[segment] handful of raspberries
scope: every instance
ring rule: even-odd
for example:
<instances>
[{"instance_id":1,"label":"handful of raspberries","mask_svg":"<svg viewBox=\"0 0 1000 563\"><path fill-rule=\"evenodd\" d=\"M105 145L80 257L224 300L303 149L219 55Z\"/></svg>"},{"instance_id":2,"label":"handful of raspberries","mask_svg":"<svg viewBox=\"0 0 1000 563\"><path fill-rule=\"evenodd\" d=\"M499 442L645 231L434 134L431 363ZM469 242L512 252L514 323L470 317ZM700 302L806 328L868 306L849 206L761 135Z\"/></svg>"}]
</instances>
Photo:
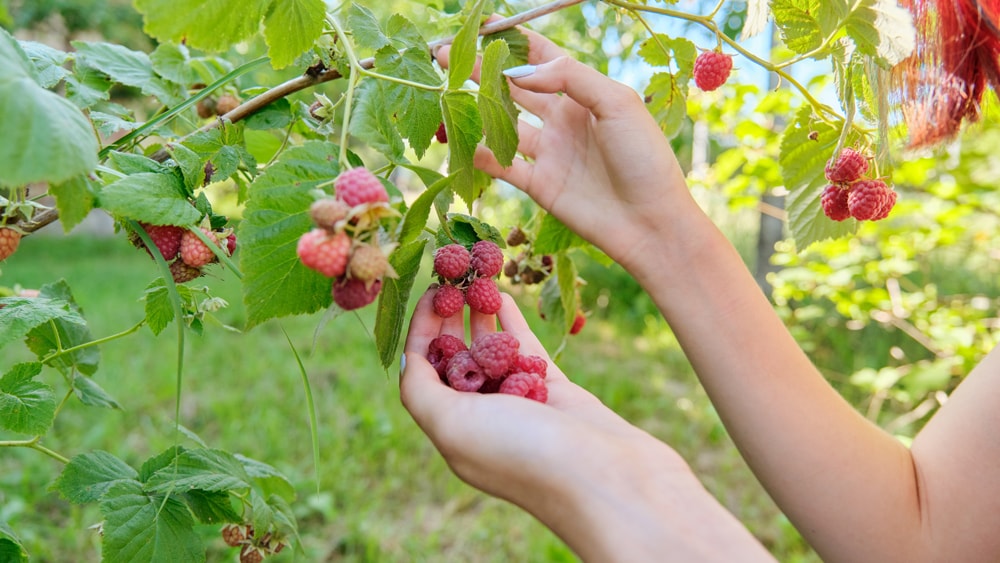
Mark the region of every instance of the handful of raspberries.
<instances>
[{"instance_id":1,"label":"handful of raspberries","mask_svg":"<svg viewBox=\"0 0 1000 563\"><path fill-rule=\"evenodd\" d=\"M534 355L524 355L519 352L519 341L510 333L498 332L477 337L468 348L462 339L451 335L442 335L430 341L427 356L444 383L459 391L484 393L501 393L521 396L544 403L548 400L548 391L545 382L547 363L544 358Z\"/></svg>"}]
</instances>

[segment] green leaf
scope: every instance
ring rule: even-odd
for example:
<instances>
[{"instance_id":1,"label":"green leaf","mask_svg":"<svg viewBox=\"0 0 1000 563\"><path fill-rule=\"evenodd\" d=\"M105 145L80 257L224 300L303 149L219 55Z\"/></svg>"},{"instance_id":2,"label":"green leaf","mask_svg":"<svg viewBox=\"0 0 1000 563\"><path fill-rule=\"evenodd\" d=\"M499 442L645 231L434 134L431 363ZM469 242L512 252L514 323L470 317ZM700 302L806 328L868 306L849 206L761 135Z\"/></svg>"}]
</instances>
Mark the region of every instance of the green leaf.
<instances>
[{"instance_id":1,"label":"green leaf","mask_svg":"<svg viewBox=\"0 0 1000 563\"><path fill-rule=\"evenodd\" d=\"M170 105L180 102L183 98L180 90L171 86L155 74L152 62L147 54L129 49L121 45L98 42L73 41L72 44L76 50L76 62L90 67L110 76L115 82L140 89L144 94L155 96L163 103Z\"/></svg>"},{"instance_id":2,"label":"green leaf","mask_svg":"<svg viewBox=\"0 0 1000 563\"><path fill-rule=\"evenodd\" d=\"M686 100L690 81L693 74L693 64L698 52L695 46L690 40L682 38L672 38L663 34L655 34L642 43L638 54L649 64L667 69L667 71L654 73L644 93L647 100L647 106L668 138L673 138L679 134L687 118L687 105Z\"/></svg>"},{"instance_id":3,"label":"green leaf","mask_svg":"<svg viewBox=\"0 0 1000 563\"><path fill-rule=\"evenodd\" d=\"M405 161L404 153L405 149L402 139L393 122L391 111L385 110L389 104L387 97L388 86L382 80L368 79L361 82L355 93L355 100L350 123L350 134L362 141L394 162L400 162Z\"/></svg>"},{"instance_id":4,"label":"green leaf","mask_svg":"<svg viewBox=\"0 0 1000 563\"><path fill-rule=\"evenodd\" d=\"M449 157L449 175L453 177L452 189L462 198L470 209L474 201L479 195L476 190L475 170L473 160L477 144L482 137L483 124L477 108L477 104L473 95L465 92L448 92L443 95L441 99L443 117L449 137L448 141Z\"/></svg>"},{"instance_id":5,"label":"green leaf","mask_svg":"<svg viewBox=\"0 0 1000 563\"><path fill-rule=\"evenodd\" d=\"M286 98L280 98L258 110L242 121L243 125L248 129L257 130L283 129L289 126L294 117L291 104Z\"/></svg>"},{"instance_id":6,"label":"green leaf","mask_svg":"<svg viewBox=\"0 0 1000 563\"><path fill-rule=\"evenodd\" d=\"M887 68L895 65L907 58L915 50L916 40L916 33L910 11L902 7L894 0L863 0L857 4L845 23L847 35L854 41L860 51L876 58Z\"/></svg>"},{"instance_id":7,"label":"green leaf","mask_svg":"<svg viewBox=\"0 0 1000 563\"><path fill-rule=\"evenodd\" d=\"M142 222L158 225L172 225L185 226L195 224L202 216L183 195L184 187L175 176L166 174L138 173L119 180L103 188L99 195L100 206L112 214L130 218Z\"/></svg>"},{"instance_id":8,"label":"green leaf","mask_svg":"<svg viewBox=\"0 0 1000 563\"><path fill-rule=\"evenodd\" d=\"M186 45L166 42L159 45L149 56L152 66L152 70L161 76L180 85L189 86L199 81L199 75L192 65L189 51Z\"/></svg>"},{"instance_id":9,"label":"green leaf","mask_svg":"<svg viewBox=\"0 0 1000 563\"><path fill-rule=\"evenodd\" d=\"M384 93L386 106L382 112L394 115L394 120L401 135L408 141L418 158L422 158L442 120L438 92L390 82L386 84ZM391 46L387 46L376 53L376 67L380 73L417 83L436 86L441 80L433 66L425 44L421 47L413 47L398 51Z\"/></svg>"},{"instance_id":10,"label":"green leaf","mask_svg":"<svg viewBox=\"0 0 1000 563\"><path fill-rule=\"evenodd\" d=\"M840 132L824 122L813 119L811 107L804 106L782 136L779 160L785 185L789 192L786 198L786 210L788 214L788 224L797 248L802 250L814 242L828 238L838 238L854 231L857 226L855 220L851 219L841 222L832 221L824 215L820 202L821 193L827 182L824 173L825 164L832 155L837 144ZM810 139L812 132L816 138Z\"/></svg>"},{"instance_id":11,"label":"green leaf","mask_svg":"<svg viewBox=\"0 0 1000 563\"><path fill-rule=\"evenodd\" d=\"M829 5L826 14L838 7L842 8L841 12L847 14L846 6L842 0L834 0L830 2L823 0L773 0L771 4L772 12L783 41L788 48L799 54L807 53L819 47L827 33L831 32L838 27L840 17L828 18L821 18L820 13L825 5Z\"/></svg>"},{"instance_id":12,"label":"green leaf","mask_svg":"<svg viewBox=\"0 0 1000 563\"><path fill-rule=\"evenodd\" d=\"M480 88L478 95L478 106L482 119L486 145L492 152L502 166L506 167L510 166L517 151L518 141L517 124L519 112L511 98L507 79L502 73L506 61L509 56L509 49L505 41L495 41L490 43L484 52L481 65Z\"/></svg>"},{"instance_id":13,"label":"green leaf","mask_svg":"<svg viewBox=\"0 0 1000 563\"><path fill-rule=\"evenodd\" d=\"M45 433L51 425L55 416L56 400L51 386L31 380L41 372L41 363L22 363L14 366L0 378L0 426L16 433L40 435Z\"/></svg>"},{"instance_id":14,"label":"green leaf","mask_svg":"<svg viewBox=\"0 0 1000 563\"><path fill-rule=\"evenodd\" d=\"M61 182L93 170L97 163L98 143L89 122L77 107L67 100L41 87L36 81L34 67L16 42L6 30L0 29L0 60L6 61L0 69L0 136L4 141L0 145L0 183L12 186L20 186L34 182Z\"/></svg>"},{"instance_id":15,"label":"green leaf","mask_svg":"<svg viewBox=\"0 0 1000 563\"><path fill-rule=\"evenodd\" d=\"M139 469L138 480L143 483L148 482L149 478L158 471L169 466L178 455L187 450L182 446L173 446L146 460Z\"/></svg>"},{"instance_id":16,"label":"green leaf","mask_svg":"<svg viewBox=\"0 0 1000 563\"><path fill-rule=\"evenodd\" d=\"M480 240L490 240L502 248L506 247L505 239L498 229L472 216L457 213L448 215L446 224L447 232L443 229L439 230L437 240L439 247L454 242L470 248L476 242ZM448 237L449 233L454 239Z\"/></svg>"},{"instance_id":17,"label":"green leaf","mask_svg":"<svg viewBox=\"0 0 1000 563\"><path fill-rule=\"evenodd\" d=\"M460 89L471 76L473 71L477 56L477 43L484 0L477 0L472 8L468 17L453 40L449 56L448 89L453 90Z\"/></svg>"},{"instance_id":18,"label":"green leaf","mask_svg":"<svg viewBox=\"0 0 1000 563\"><path fill-rule=\"evenodd\" d=\"M183 451L168 465L152 474L146 482L145 490L152 492L181 492L197 489L204 491L220 491L245 490L250 488L250 479L242 465L233 455L225 451L208 449L193 449Z\"/></svg>"},{"instance_id":19,"label":"green leaf","mask_svg":"<svg viewBox=\"0 0 1000 563\"><path fill-rule=\"evenodd\" d=\"M379 300L375 328L375 337L382 367L387 369L397 358L396 354L404 323L407 306L414 280L418 271L422 254L427 241L420 238L396 249L390 256L390 263L400 277L394 279L388 278L384 281Z\"/></svg>"},{"instance_id":20,"label":"green leaf","mask_svg":"<svg viewBox=\"0 0 1000 563\"><path fill-rule=\"evenodd\" d=\"M67 99L80 108L89 108L110 98L110 91L112 83L104 73L80 62L75 62L72 74L66 77L65 82Z\"/></svg>"},{"instance_id":21,"label":"green leaf","mask_svg":"<svg viewBox=\"0 0 1000 563\"><path fill-rule=\"evenodd\" d=\"M163 278L157 278L146 287L144 294L146 322L153 334L157 335L174 320L174 311L169 291ZM175 285L183 304L191 301L193 296L189 287L182 285Z\"/></svg>"},{"instance_id":22,"label":"green leaf","mask_svg":"<svg viewBox=\"0 0 1000 563\"><path fill-rule=\"evenodd\" d=\"M0 520L0 561L8 563L27 563L29 560L27 552L24 549L20 540L5 521Z\"/></svg>"},{"instance_id":23,"label":"green leaf","mask_svg":"<svg viewBox=\"0 0 1000 563\"><path fill-rule=\"evenodd\" d=\"M533 244L533 252L537 254L555 254L571 248L587 245L586 241L577 235L551 214L544 214L541 226Z\"/></svg>"},{"instance_id":24,"label":"green leaf","mask_svg":"<svg viewBox=\"0 0 1000 563\"><path fill-rule=\"evenodd\" d=\"M529 43L528 36L519 29L515 27L498 32L483 36L483 46L484 52L493 41L502 41L506 43L509 49L510 54L504 63L504 68L523 65L528 63Z\"/></svg>"},{"instance_id":25,"label":"green leaf","mask_svg":"<svg viewBox=\"0 0 1000 563\"><path fill-rule=\"evenodd\" d=\"M117 409L121 409L121 405L91 378L81 374L74 374L72 386L75 393L79 400L85 405L103 408Z\"/></svg>"},{"instance_id":26,"label":"green leaf","mask_svg":"<svg viewBox=\"0 0 1000 563\"><path fill-rule=\"evenodd\" d=\"M374 14L367 8L353 2L348 9L347 14L347 25L357 43L362 46L374 50L378 50L390 44L390 40L383 32Z\"/></svg>"},{"instance_id":27,"label":"green leaf","mask_svg":"<svg viewBox=\"0 0 1000 563\"><path fill-rule=\"evenodd\" d=\"M37 82L44 88L52 88L64 79L70 72L63 66L69 58L69 54L44 44L32 41L20 41L20 46L29 59L33 63Z\"/></svg>"},{"instance_id":28,"label":"green leaf","mask_svg":"<svg viewBox=\"0 0 1000 563\"><path fill-rule=\"evenodd\" d=\"M54 319L32 329L27 336L26 343L28 347L40 359L58 350L75 347L94 340L87 325L63 319ZM65 372L72 368L89 376L97 371L100 359L100 353L97 347L91 346L57 356L47 363L50 365ZM68 283L63 280L51 284L47 284L40 288L40 297L65 302L71 310L82 316L82 311L76 302ZM53 332L53 326L58 332Z\"/></svg>"},{"instance_id":29,"label":"green leaf","mask_svg":"<svg viewBox=\"0 0 1000 563\"><path fill-rule=\"evenodd\" d=\"M326 9L323 0L277 0L272 3L264 21L264 37L269 49L269 54L273 68L280 69L292 64L298 56L310 49L323 31Z\"/></svg>"},{"instance_id":30,"label":"green leaf","mask_svg":"<svg viewBox=\"0 0 1000 563\"><path fill-rule=\"evenodd\" d=\"M183 493L181 497L191 510L195 517L203 524L214 524L228 522L241 522L241 516L233 507L229 493L221 491L204 491L195 489Z\"/></svg>"},{"instance_id":31,"label":"green leaf","mask_svg":"<svg viewBox=\"0 0 1000 563\"><path fill-rule=\"evenodd\" d=\"M329 306L332 300L330 279L301 265L295 250L299 237L313 227L307 211L314 199L311 191L319 184L335 178L339 173L337 158L340 149L332 143L313 141L289 149L252 183L243 221L239 224L240 268L243 273L243 299L247 312L247 323L250 328L268 319L294 314L310 313Z\"/></svg>"},{"instance_id":32,"label":"green leaf","mask_svg":"<svg viewBox=\"0 0 1000 563\"><path fill-rule=\"evenodd\" d=\"M205 550L199 535L194 529L194 520L189 510L176 496L150 495L144 492L140 483L132 481L126 481L115 484L107 491L100 503L101 512L104 517L102 547L102 560L120 563L169 563L174 562L197 563L205 561Z\"/></svg>"},{"instance_id":33,"label":"green leaf","mask_svg":"<svg viewBox=\"0 0 1000 563\"><path fill-rule=\"evenodd\" d=\"M296 498L295 486L275 468L263 462L237 454L233 455L242 465L259 490L268 496L277 494L291 502Z\"/></svg>"},{"instance_id":34,"label":"green leaf","mask_svg":"<svg viewBox=\"0 0 1000 563\"><path fill-rule=\"evenodd\" d=\"M134 6L144 16L144 31L161 41L183 42L188 46L209 51L223 51L257 33L262 18L273 0L135 0Z\"/></svg>"},{"instance_id":35,"label":"green leaf","mask_svg":"<svg viewBox=\"0 0 1000 563\"><path fill-rule=\"evenodd\" d=\"M184 194L187 197L192 197L195 191L204 184L205 174L205 161L196 152L181 144L172 144L167 146L167 151L171 157L178 165L182 174L186 191Z\"/></svg>"},{"instance_id":36,"label":"green leaf","mask_svg":"<svg viewBox=\"0 0 1000 563\"><path fill-rule=\"evenodd\" d=\"M452 177L444 177L428 186L412 204L404 217L400 228L399 243L405 245L415 240L423 231L429 217L430 211L436 197L451 184Z\"/></svg>"},{"instance_id":37,"label":"green leaf","mask_svg":"<svg viewBox=\"0 0 1000 563\"><path fill-rule=\"evenodd\" d=\"M13 297L0 299L5 306L0 309L0 348L27 335L34 328L50 321L59 320L64 320L69 323L85 326L87 322L66 302L60 299Z\"/></svg>"},{"instance_id":38,"label":"green leaf","mask_svg":"<svg viewBox=\"0 0 1000 563\"><path fill-rule=\"evenodd\" d=\"M555 267L556 277L560 292L560 300L563 312L564 327L564 331L568 333L575 321L576 314L579 307L576 288L577 273L575 265L569 256L564 252L557 256Z\"/></svg>"},{"instance_id":39,"label":"green leaf","mask_svg":"<svg viewBox=\"0 0 1000 563\"><path fill-rule=\"evenodd\" d=\"M59 212L59 219L64 231L68 233L88 216L96 201L95 193L88 175L80 175L58 183L50 183L48 193L55 198L57 208Z\"/></svg>"},{"instance_id":40,"label":"green leaf","mask_svg":"<svg viewBox=\"0 0 1000 563\"><path fill-rule=\"evenodd\" d=\"M153 173L169 173L171 169L163 164L143 155L113 151L108 154L111 165L116 169L127 175L135 174L144 172Z\"/></svg>"},{"instance_id":41,"label":"green leaf","mask_svg":"<svg viewBox=\"0 0 1000 563\"><path fill-rule=\"evenodd\" d=\"M134 482L139 474L130 466L115 456L107 452L98 450L77 455L71 459L53 485L53 489L59 492L62 497L75 504L83 504L100 500L111 487L121 482Z\"/></svg>"}]
</instances>

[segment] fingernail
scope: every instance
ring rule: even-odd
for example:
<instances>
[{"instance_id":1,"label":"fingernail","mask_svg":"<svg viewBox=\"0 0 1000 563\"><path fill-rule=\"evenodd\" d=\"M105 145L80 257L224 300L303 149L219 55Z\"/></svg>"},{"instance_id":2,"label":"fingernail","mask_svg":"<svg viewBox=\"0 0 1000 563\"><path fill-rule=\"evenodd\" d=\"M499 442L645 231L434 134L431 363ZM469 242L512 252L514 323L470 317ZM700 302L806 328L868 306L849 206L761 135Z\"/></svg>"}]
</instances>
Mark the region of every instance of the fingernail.
<instances>
[{"instance_id":1,"label":"fingernail","mask_svg":"<svg viewBox=\"0 0 1000 563\"><path fill-rule=\"evenodd\" d=\"M510 68L501 72L506 76L515 79L532 75L536 71L536 66L528 64Z\"/></svg>"},{"instance_id":2,"label":"fingernail","mask_svg":"<svg viewBox=\"0 0 1000 563\"><path fill-rule=\"evenodd\" d=\"M404 352L401 356L400 361L400 375L402 376L403 372L405 371L406 363L406 356Z\"/></svg>"},{"instance_id":3,"label":"fingernail","mask_svg":"<svg viewBox=\"0 0 1000 563\"><path fill-rule=\"evenodd\" d=\"M439 51L440 51L443 46L443 44L437 44L439 45L434 45L431 49L430 54L432 58L432 60L437 60Z\"/></svg>"}]
</instances>

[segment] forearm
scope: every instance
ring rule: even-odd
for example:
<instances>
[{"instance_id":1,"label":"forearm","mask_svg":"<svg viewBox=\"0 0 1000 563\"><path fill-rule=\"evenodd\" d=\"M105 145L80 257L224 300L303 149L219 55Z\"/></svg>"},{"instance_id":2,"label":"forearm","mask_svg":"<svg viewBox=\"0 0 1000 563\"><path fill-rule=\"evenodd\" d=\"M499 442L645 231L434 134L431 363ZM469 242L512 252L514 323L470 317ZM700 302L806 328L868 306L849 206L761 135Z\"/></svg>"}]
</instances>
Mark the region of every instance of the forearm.
<instances>
[{"instance_id":1,"label":"forearm","mask_svg":"<svg viewBox=\"0 0 1000 563\"><path fill-rule=\"evenodd\" d=\"M643 261L626 265L655 301L673 330L739 449L771 495L822 556L831 561L894 560L915 547L920 518L912 460L906 448L863 418L827 384L782 324L735 250L706 216L699 212L690 212L659 223L667 226L651 239Z\"/></svg>"}]
</instances>

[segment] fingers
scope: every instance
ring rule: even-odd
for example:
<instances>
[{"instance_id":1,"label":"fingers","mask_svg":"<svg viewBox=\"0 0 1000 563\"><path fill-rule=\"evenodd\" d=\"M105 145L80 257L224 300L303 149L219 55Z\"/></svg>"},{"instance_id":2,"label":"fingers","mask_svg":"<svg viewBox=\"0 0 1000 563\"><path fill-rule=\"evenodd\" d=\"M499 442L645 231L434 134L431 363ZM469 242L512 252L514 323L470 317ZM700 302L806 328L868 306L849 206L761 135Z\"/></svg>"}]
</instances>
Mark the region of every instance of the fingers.
<instances>
[{"instance_id":1,"label":"fingers","mask_svg":"<svg viewBox=\"0 0 1000 563\"><path fill-rule=\"evenodd\" d=\"M492 177L500 179L513 185L532 196L528 189L533 171L533 165L521 158L515 158L510 166L505 168L498 162L492 152L484 146L477 146L474 158L474 166Z\"/></svg>"},{"instance_id":2,"label":"fingers","mask_svg":"<svg viewBox=\"0 0 1000 563\"><path fill-rule=\"evenodd\" d=\"M433 313L433 296L435 291L427 290L418 301L412 316L404 348L409 360L409 356L414 355L426 356L430 341L442 333L442 324L445 320Z\"/></svg>"},{"instance_id":3,"label":"fingers","mask_svg":"<svg viewBox=\"0 0 1000 563\"><path fill-rule=\"evenodd\" d=\"M555 93L562 92L591 112L599 119L618 115L642 102L637 93L627 86L610 78L598 71L568 56L562 56L531 68L520 68L520 76L511 79L513 84L520 88L539 93Z\"/></svg>"}]
</instances>

